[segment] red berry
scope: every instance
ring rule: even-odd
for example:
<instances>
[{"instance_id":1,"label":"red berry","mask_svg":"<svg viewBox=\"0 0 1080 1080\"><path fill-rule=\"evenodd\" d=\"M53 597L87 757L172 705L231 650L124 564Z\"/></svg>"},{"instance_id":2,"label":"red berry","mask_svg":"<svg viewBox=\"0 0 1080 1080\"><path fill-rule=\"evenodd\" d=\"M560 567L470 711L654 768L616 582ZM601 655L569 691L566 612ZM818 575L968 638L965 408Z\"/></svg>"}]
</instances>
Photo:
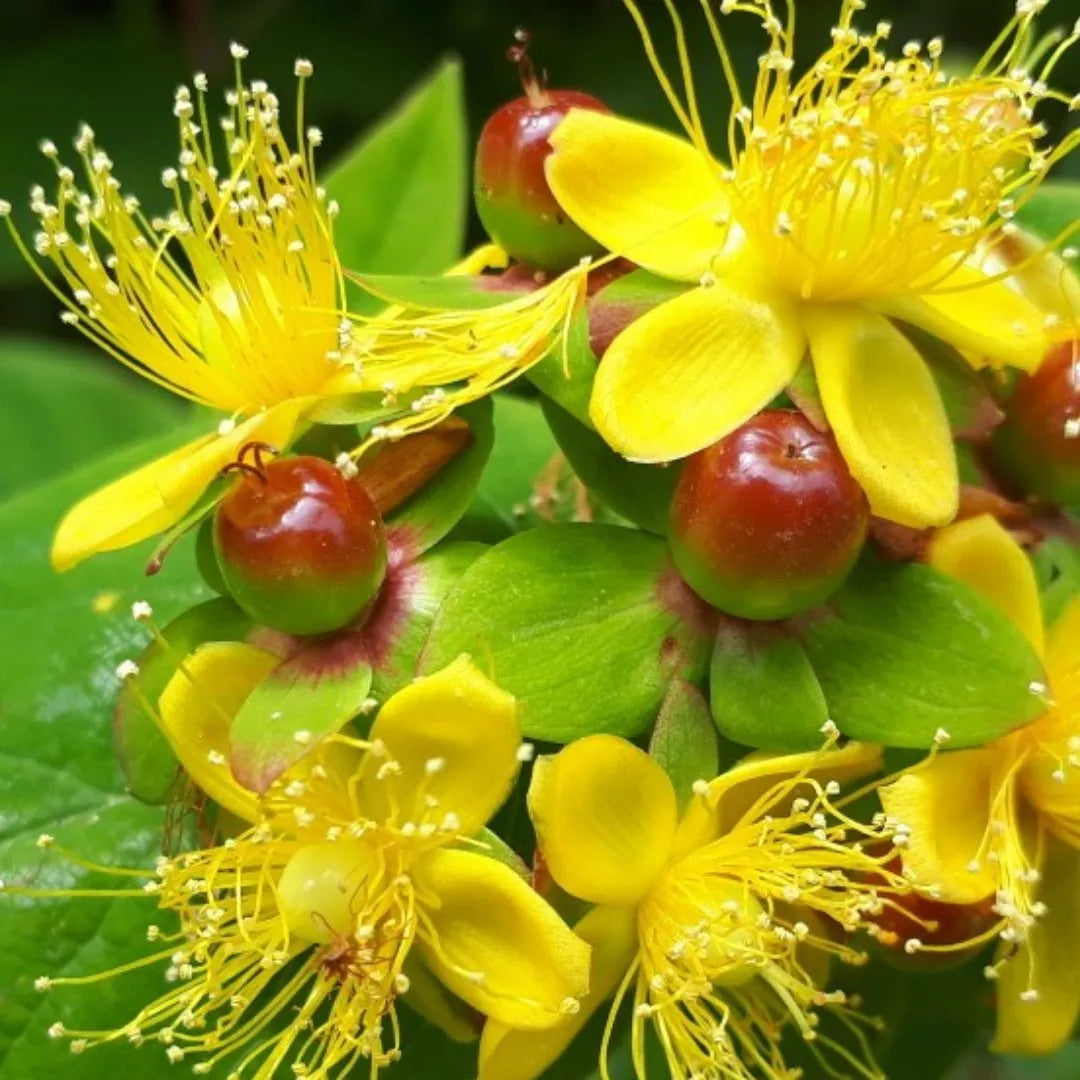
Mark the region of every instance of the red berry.
<instances>
[{"instance_id":1,"label":"red berry","mask_svg":"<svg viewBox=\"0 0 1080 1080\"><path fill-rule=\"evenodd\" d=\"M977 940L999 923L1000 918L993 910L995 899L992 895L974 904L954 904L932 899L916 892L892 898L889 905L872 918L880 933L876 935L877 942L899 958L903 957L905 966L934 967L965 961L983 945ZM891 872L899 874L902 869L901 857L897 857L886 866ZM919 946L931 946L928 952Z\"/></svg>"},{"instance_id":2,"label":"red berry","mask_svg":"<svg viewBox=\"0 0 1080 1080\"><path fill-rule=\"evenodd\" d=\"M1061 504L1080 505L1080 338L1062 343L1050 352L1034 374L1021 376L1006 407L1006 419L995 432L991 445L994 462L1003 478L1020 492Z\"/></svg>"},{"instance_id":3,"label":"red berry","mask_svg":"<svg viewBox=\"0 0 1080 1080\"><path fill-rule=\"evenodd\" d=\"M671 505L670 545L675 564L685 581L704 599L726 613L749 619L779 619L810 608L825 600L844 580L859 554L868 529L869 508L866 496L852 477L832 436L816 430L802 414L793 410L770 410L759 414L719 442L686 460Z\"/></svg>"},{"instance_id":4,"label":"red berry","mask_svg":"<svg viewBox=\"0 0 1080 1080\"><path fill-rule=\"evenodd\" d=\"M543 165L552 150L548 137L572 107L608 112L604 103L580 91L543 89L537 81L525 51L526 38L519 33L520 45L511 50L510 57L519 63L526 94L499 108L487 121L480 135L476 152L474 191L478 214L490 237L514 258L544 270L561 271L573 266L584 256L598 252L601 247L566 216L548 186Z\"/></svg>"},{"instance_id":5,"label":"red berry","mask_svg":"<svg viewBox=\"0 0 1080 1080\"><path fill-rule=\"evenodd\" d=\"M317 457L300 456L240 467L244 474L218 506L214 520L214 547L224 581L237 604L260 624L293 634L317 634L341 628L361 613L377 594L387 570L386 534L376 505L360 483L346 479L334 465Z\"/></svg>"}]
</instances>

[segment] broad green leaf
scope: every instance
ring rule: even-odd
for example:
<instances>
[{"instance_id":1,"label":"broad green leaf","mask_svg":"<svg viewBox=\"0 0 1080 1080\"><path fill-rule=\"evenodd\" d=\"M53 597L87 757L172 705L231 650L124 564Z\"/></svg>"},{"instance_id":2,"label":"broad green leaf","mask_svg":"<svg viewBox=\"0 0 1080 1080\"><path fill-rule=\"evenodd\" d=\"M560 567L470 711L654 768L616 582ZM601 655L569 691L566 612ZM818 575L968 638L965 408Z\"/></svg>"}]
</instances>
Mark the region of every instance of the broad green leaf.
<instances>
[{"instance_id":1,"label":"broad green leaf","mask_svg":"<svg viewBox=\"0 0 1080 1080\"><path fill-rule=\"evenodd\" d=\"M678 477L678 467L635 464L622 458L605 443L601 437L551 400L543 400L544 414L561 449L586 487L619 514L643 529L660 536L667 535L670 503Z\"/></svg>"},{"instance_id":2,"label":"broad green leaf","mask_svg":"<svg viewBox=\"0 0 1080 1080\"><path fill-rule=\"evenodd\" d=\"M538 403L507 394L499 394L494 397L494 444L472 503L453 535L488 541L498 541L521 529L525 524L537 524L545 514L555 515L560 508L546 503L562 496L557 473L545 476L559 451Z\"/></svg>"},{"instance_id":3,"label":"broad green leaf","mask_svg":"<svg viewBox=\"0 0 1080 1080\"><path fill-rule=\"evenodd\" d=\"M318 742L339 730L360 711L368 694L372 678L371 664L362 659L348 663L335 664L328 662L326 645L320 640L301 648L279 664L245 699L229 730L229 760L234 775L241 784L253 791L264 793L277 778L297 762Z\"/></svg>"},{"instance_id":4,"label":"broad green leaf","mask_svg":"<svg viewBox=\"0 0 1080 1080\"><path fill-rule=\"evenodd\" d=\"M757 748L778 751L810 750L822 745L821 727L829 717L825 697L801 641L785 623L757 622L721 616L711 663L710 694L712 714L721 733L736 742Z\"/></svg>"},{"instance_id":5,"label":"broad green leaf","mask_svg":"<svg viewBox=\"0 0 1080 1080\"><path fill-rule=\"evenodd\" d=\"M107 863L150 868L163 842L163 811L142 805L127 793L113 753L112 713L119 688L113 672L121 660L138 655L146 641L146 629L131 619L131 602L148 599L163 624L207 595L195 571L190 548L178 549L157 579L143 578L147 546L93 558L62 577L50 570L47 554L53 526L65 509L86 491L183 440L175 436L130 448L12 500L0 509L0 562L3 566L0 675L4 689L0 715L0 807L0 876L9 884L108 886L113 880L69 864L36 848L34 838L45 831L85 857ZM162 1056L142 1053L133 1067L132 1048L123 1042L92 1051L93 1058L78 1058L45 1034L57 1019L72 1028L108 1028L124 1024L140 1006L162 992L162 969L158 966L92 987L58 990L44 998L33 989L33 979L40 974L79 974L106 970L146 954L146 925L163 921L152 900L20 900L0 894L0 1077L7 1080L49 1076L59 1080L78 1080L133 1068L146 1080L175 1075Z\"/></svg>"},{"instance_id":6,"label":"broad green leaf","mask_svg":"<svg viewBox=\"0 0 1080 1080\"><path fill-rule=\"evenodd\" d=\"M649 727L673 677L698 682L704 674L711 635L711 612L684 586L669 564L664 543L639 532L608 525L546 525L506 540L473 563L442 605L421 660L421 670L430 673L465 652L521 702L523 729L528 736L561 743L600 730L633 737Z\"/></svg>"},{"instance_id":7,"label":"broad green leaf","mask_svg":"<svg viewBox=\"0 0 1080 1080\"><path fill-rule=\"evenodd\" d=\"M161 432L184 418L186 412L178 400L125 373L108 357L83 349L42 340L15 337L0 339L0 399L4 404L4 423L0 427L0 500L10 497L21 489L58 475L126 444Z\"/></svg>"},{"instance_id":8,"label":"broad green leaf","mask_svg":"<svg viewBox=\"0 0 1080 1080\"><path fill-rule=\"evenodd\" d=\"M898 747L929 749L939 727L949 732L951 748L979 745L1035 718L1047 707L1041 695L1046 679L1038 658L1016 625L973 589L919 563L888 563L867 555L825 609L808 616L799 634L828 703L829 714L846 736Z\"/></svg>"},{"instance_id":9,"label":"broad green leaf","mask_svg":"<svg viewBox=\"0 0 1080 1080\"><path fill-rule=\"evenodd\" d=\"M335 224L335 239L341 261L348 269L381 273L441 273L458 258L463 243L468 191L465 125L460 64L456 61L446 61L393 111L336 162L325 181L329 196L340 201L341 213Z\"/></svg>"},{"instance_id":10,"label":"broad green leaf","mask_svg":"<svg viewBox=\"0 0 1080 1080\"><path fill-rule=\"evenodd\" d=\"M1032 197L1026 201L1018 215L1021 224L1047 240L1052 240L1071 227L1080 219L1080 181L1049 181L1040 185ZM1080 256L1074 256L1070 263L1080 270ZM1076 247L1076 233L1067 241Z\"/></svg>"},{"instance_id":11,"label":"broad green leaf","mask_svg":"<svg viewBox=\"0 0 1080 1080\"><path fill-rule=\"evenodd\" d=\"M186 611L162 629L137 659L139 674L125 683L118 693L115 715L116 752L130 792L145 803L158 804L165 802L177 778L178 763L174 753L149 711L156 710L162 692L184 658L200 645L210 641L241 640L251 628L251 620L229 600L219 597Z\"/></svg>"},{"instance_id":12,"label":"broad green leaf","mask_svg":"<svg viewBox=\"0 0 1080 1080\"><path fill-rule=\"evenodd\" d=\"M473 438L471 445L450 462L414 495L388 516L387 525L398 545L405 548L412 559L427 550L449 533L467 511L477 489L494 443L493 408L491 398L484 398L458 410L456 415L468 422Z\"/></svg>"},{"instance_id":13,"label":"broad green leaf","mask_svg":"<svg viewBox=\"0 0 1080 1080\"><path fill-rule=\"evenodd\" d=\"M445 598L470 565L487 550L483 544L467 542L446 542L427 552L415 562L391 570L388 583L390 587L381 601L382 608L367 637L370 658L374 668L372 694L381 702L416 677L419 658L437 614Z\"/></svg>"},{"instance_id":14,"label":"broad green leaf","mask_svg":"<svg viewBox=\"0 0 1080 1080\"><path fill-rule=\"evenodd\" d=\"M719 750L716 730L711 717L708 704L698 688L678 678L672 682L661 706L649 745L649 754L668 772L682 807L692 798L695 781L712 779L719 773Z\"/></svg>"}]
</instances>

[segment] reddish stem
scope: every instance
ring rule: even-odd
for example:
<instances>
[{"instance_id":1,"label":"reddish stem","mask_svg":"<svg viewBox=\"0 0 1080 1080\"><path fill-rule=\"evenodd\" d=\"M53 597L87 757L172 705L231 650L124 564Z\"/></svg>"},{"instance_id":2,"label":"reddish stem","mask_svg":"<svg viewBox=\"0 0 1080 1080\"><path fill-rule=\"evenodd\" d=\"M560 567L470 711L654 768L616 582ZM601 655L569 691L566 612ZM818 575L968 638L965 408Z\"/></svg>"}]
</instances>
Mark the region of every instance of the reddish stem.
<instances>
[{"instance_id":1,"label":"reddish stem","mask_svg":"<svg viewBox=\"0 0 1080 1080\"><path fill-rule=\"evenodd\" d=\"M541 109L551 104L544 81L538 78L532 59L528 54L528 49L531 42L531 33L524 29L517 29L514 34L515 44L508 49L507 58L518 67L519 76L530 105L535 109Z\"/></svg>"}]
</instances>

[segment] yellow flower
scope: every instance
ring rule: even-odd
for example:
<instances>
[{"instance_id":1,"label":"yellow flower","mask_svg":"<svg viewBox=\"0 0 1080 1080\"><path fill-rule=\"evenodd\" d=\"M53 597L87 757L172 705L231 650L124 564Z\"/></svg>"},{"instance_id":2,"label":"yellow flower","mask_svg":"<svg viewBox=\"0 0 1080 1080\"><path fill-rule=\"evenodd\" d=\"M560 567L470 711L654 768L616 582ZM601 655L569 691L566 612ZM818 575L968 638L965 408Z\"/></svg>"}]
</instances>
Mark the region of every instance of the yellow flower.
<instances>
[{"instance_id":1,"label":"yellow flower","mask_svg":"<svg viewBox=\"0 0 1080 1080\"><path fill-rule=\"evenodd\" d=\"M753 755L709 785L702 781L680 821L673 786L659 765L630 742L608 735L593 735L538 761L528 798L540 849L556 883L569 893L595 905L575 929L593 947L590 991L578 1013L558 1028L523 1034L496 1020L487 1023L481 1043L480 1080L533 1080L555 1059L598 1007L614 995L600 1073L607 1080L607 1052L616 1013L627 998L633 1003L633 1056L638 1077L645 1077L644 1024L651 1021L673 1078L789 1078L778 1046L782 1027L793 1022L829 1075L876 1077L855 1009L842 992L822 990L830 957L857 963L866 958L827 932L831 920L852 931L883 904L872 881L888 892L884 858L871 857L852 841L883 839L881 832L846 819L833 800L840 781L874 771L881 764L878 748L853 743L839 750L789 756ZM860 1050L851 1052L816 1030L817 1009L834 1011L854 1034Z\"/></svg>"},{"instance_id":2,"label":"yellow flower","mask_svg":"<svg viewBox=\"0 0 1080 1080\"><path fill-rule=\"evenodd\" d=\"M973 585L1013 617L1043 655L1052 703L1042 718L982 748L936 754L879 792L888 815L911 830L903 861L916 886L949 903L972 904L993 896L1000 921L987 936L1001 935L1000 960L986 971L998 986L996 1050L1045 1054L1069 1038L1080 1011L1080 597L1073 601L1045 636L1033 569L1023 551L994 519L986 515L954 524L938 533L931 547L931 563Z\"/></svg>"},{"instance_id":3,"label":"yellow flower","mask_svg":"<svg viewBox=\"0 0 1080 1080\"><path fill-rule=\"evenodd\" d=\"M73 1050L113 1040L158 1044L171 1061L191 1060L196 1074L208 1073L228 1056L231 1077L270 1080L287 1063L295 1076L317 1079L371 1074L400 1055L396 1000L400 997L460 1038L473 1034L439 984L479 1011L526 1030L550 1026L575 1007L587 990L589 949L515 871L487 854L477 835L507 795L516 772L521 741L515 701L481 675L466 657L398 692L384 704L366 741L334 736L315 747L261 799L237 784L226 765L227 721L275 660L252 645L213 644L194 652L161 697L161 722L184 767L202 790L247 824L240 833L211 848L162 859L147 885L89 895L148 896L179 918L179 933L151 926L149 940L161 943L152 955L105 975L39 979L41 988L101 981L134 967L168 962L169 990L115 1031L57 1031L74 1039ZM140 873L96 868L138 878Z\"/></svg>"},{"instance_id":4,"label":"yellow flower","mask_svg":"<svg viewBox=\"0 0 1080 1080\"><path fill-rule=\"evenodd\" d=\"M74 142L85 178L85 191L48 139L41 148L56 170L56 193L51 203L42 187L33 189L30 207L41 223L32 247L55 271L48 275L10 222L10 204L0 201L0 210L18 247L65 309L61 317L114 358L166 390L227 414L214 431L110 484L74 507L59 526L51 556L58 570L70 568L91 554L126 546L172 527L195 504L213 478L252 440L284 448L326 407L351 394L370 395L376 410L384 396L391 416L401 394L405 422L380 434L390 438L439 422L455 407L489 392L547 353L580 298L585 271L575 271L549 287L482 311L421 312L364 319L346 317L345 278L335 250L332 225L339 208L316 182L314 151L323 138L316 128L303 129L304 85L313 68L307 60L295 63L300 85L294 150L283 132L278 99L260 79L244 85L239 64L247 51L235 44L236 83L226 96L230 111L222 120L226 155L214 154L204 74L177 90L173 108L179 127L180 159L161 176L173 205L165 216L147 218L137 197L123 191L109 158L85 125Z\"/></svg>"},{"instance_id":5,"label":"yellow flower","mask_svg":"<svg viewBox=\"0 0 1080 1080\"><path fill-rule=\"evenodd\" d=\"M969 76L947 76L941 65L941 42L909 43L895 59L885 53L888 23L862 33L852 22L863 0L843 0L830 46L800 79L793 77L795 2L788 3L785 23L768 0L723 0L720 13L743 12L761 18L768 40L752 97L742 98L715 14L702 2L734 100L727 127L730 167L721 166L707 146L680 22L671 3L685 85L683 100L665 75L635 0L624 0L639 25L651 62L690 141L613 116L573 109L554 134L547 173L554 192L571 217L605 246L657 274L696 286L637 320L614 341L599 366L591 403L591 418L611 446L633 461L658 462L681 458L719 439L757 412L792 381L808 347L825 412L852 473L865 489L875 514L913 527L947 523L956 513L959 486L950 430L934 380L922 358L891 318L914 324L959 348L971 361L1035 369L1047 350L1044 313L1003 280L979 269L988 247L1054 164L1080 143L1080 131L1043 150L1032 110L1041 99L1071 100L1045 84L1059 57L1079 36L1075 31L1029 72L1017 70L1038 2L1025 2Z\"/></svg>"}]
</instances>

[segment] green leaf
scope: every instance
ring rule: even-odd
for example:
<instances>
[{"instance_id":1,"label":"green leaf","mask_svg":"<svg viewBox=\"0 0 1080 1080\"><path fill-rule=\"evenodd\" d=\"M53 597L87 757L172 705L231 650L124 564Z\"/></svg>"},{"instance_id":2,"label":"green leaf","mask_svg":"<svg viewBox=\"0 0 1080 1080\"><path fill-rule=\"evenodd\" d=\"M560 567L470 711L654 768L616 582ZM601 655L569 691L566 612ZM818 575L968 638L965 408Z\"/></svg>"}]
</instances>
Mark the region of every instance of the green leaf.
<instances>
[{"instance_id":1,"label":"green leaf","mask_svg":"<svg viewBox=\"0 0 1080 1080\"><path fill-rule=\"evenodd\" d=\"M963 357L956 349L932 335L914 326L903 325L903 331L926 362L937 385L954 436L958 439L966 439L978 442L984 441L1003 418L1003 414L997 405L986 381Z\"/></svg>"},{"instance_id":2,"label":"green leaf","mask_svg":"<svg viewBox=\"0 0 1080 1080\"><path fill-rule=\"evenodd\" d=\"M527 524L537 524L541 520L532 504L533 496L544 497L544 492L538 490L544 472L559 450L538 403L506 394L497 394L494 398L494 444L472 503L455 530L454 536L493 542L506 538Z\"/></svg>"},{"instance_id":3,"label":"green leaf","mask_svg":"<svg viewBox=\"0 0 1080 1080\"><path fill-rule=\"evenodd\" d=\"M822 744L821 727L829 717L826 700L805 649L793 630L784 623L756 622L721 616L711 663L710 692L712 714L722 735L746 746L777 751L811 750Z\"/></svg>"},{"instance_id":4,"label":"green leaf","mask_svg":"<svg viewBox=\"0 0 1080 1080\"><path fill-rule=\"evenodd\" d=\"M1047 240L1053 239L1080 220L1080 181L1049 181L1041 184L1034 194L1024 205L1017 215L1021 224ZM1080 255L1071 259L1071 265L1080 270Z\"/></svg>"},{"instance_id":5,"label":"green leaf","mask_svg":"<svg viewBox=\"0 0 1080 1080\"><path fill-rule=\"evenodd\" d=\"M370 640L370 654L374 669L372 693L381 702L416 677L418 661L437 613L447 595L471 564L488 549L482 544L465 542L453 543L448 542L428 551L417 561L401 568L400 572L391 572L392 589L383 600L382 620Z\"/></svg>"},{"instance_id":6,"label":"green leaf","mask_svg":"<svg viewBox=\"0 0 1080 1080\"><path fill-rule=\"evenodd\" d=\"M342 264L352 270L382 273L441 273L459 257L464 238L468 191L465 122L460 63L448 60L337 162L325 181L329 196L340 201L341 213L335 224L335 239Z\"/></svg>"},{"instance_id":7,"label":"green leaf","mask_svg":"<svg viewBox=\"0 0 1080 1080\"><path fill-rule=\"evenodd\" d=\"M605 443L601 437L551 400L543 400L544 414L560 448L583 483L616 512L643 529L660 536L667 535L670 503L678 477L678 468L635 464L622 458Z\"/></svg>"},{"instance_id":8,"label":"green leaf","mask_svg":"<svg viewBox=\"0 0 1080 1080\"><path fill-rule=\"evenodd\" d=\"M466 275L440 276L420 276L400 274L384 275L363 273L355 275L354 282L380 302L400 305L419 310L436 310L448 308L467 310L480 310L504 304L522 293L520 289L498 288L498 278Z\"/></svg>"},{"instance_id":9,"label":"green leaf","mask_svg":"<svg viewBox=\"0 0 1080 1080\"><path fill-rule=\"evenodd\" d=\"M592 428L589 412L589 404L598 361L590 346L589 316L586 308L574 313L564 347L555 347L527 371L526 376L547 398L556 403L587 428Z\"/></svg>"},{"instance_id":10,"label":"green leaf","mask_svg":"<svg viewBox=\"0 0 1080 1080\"><path fill-rule=\"evenodd\" d=\"M804 415L814 427L821 431L828 431L830 427L823 405L812 360L807 354L786 389L786 395L790 400Z\"/></svg>"},{"instance_id":11,"label":"green leaf","mask_svg":"<svg viewBox=\"0 0 1080 1080\"><path fill-rule=\"evenodd\" d=\"M335 665L326 662L324 641L318 640L290 655L252 690L241 706L229 731L230 765L237 780L250 790L264 794L272 783L325 737L338 731L361 710L372 682L372 666L361 659ZM307 732L308 739L297 739L297 732Z\"/></svg>"},{"instance_id":12,"label":"green leaf","mask_svg":"<svg viewBox=\"0 0 1080 1080\"><path fill-rule=\"evenodd\" d=\"M42 831L91 860L135 867L152 867L163 838L163 811L142 805L127 793L113 753L112 711L119 688L113 673L120 660L138 655L146 641L146 629L132 620L129 607L137 599L149 600L163 623L207 596L194 568L191 549L178 549L162 574L148 581L142 574L148 546L94 558L62 577L52 572L47 555L53 524L74 500L110 478L181 441L175 435L130 448L16 498L0 508L0 559L4 573L0 675L4 688L0 734L0 876L7 882L51 887L106 886L116 882L37 850L35 839ZM85 1080L89 1064L46 1036L46 1028L57 1019L71 1028L110 1028L127 1022L140 1006L162 993L162 969L157 966L88 988L58 989L44 998L31 985L38 974L75 975L106 970L146 954L146 925L162 920L152 900L98 899L19 900L0 894L0 1075L5 1080L50 1076L56 1080ZM132 1048L121 1042L92 1051L94 1075L133 1070ZM143 1052L134 1068L146 1080L175 1075L163 1057Z\"/></svg>"},{"instance_id":13,"label":"green leaf","mask_svg":"<svg viewBox=\"0 0 1080 1080\"><path fill-rule=\"evenodd\" d=\"M165 802L176 780L178 763L171 747L147 709L156 709L162 692L183 659L201 644L212 641L241 640L251 628L251 620L229 600L219 597L186 611L166 626L138 657L139 675L125 682L118 695L115 716L116 752L130 792L145 803L158 804Z\"/></svg>"},{"instance_id":14,"label":"green leaf","mask_svg":"<svg viewBox=\"0 0 1080 1080\"><path fill-rule=\"evenodd\" d=\"M1040 591L1045 622L1051 626L1063 612L1067 604L1080 593L1080 544L1061 535L1051 535L1042 541L1034 552L1033 559Z\"/></svg>"},{"instance_id":15,"label":"green leaf","mask_svg":"<svg viewBox=\"0 0 1080 1080\"><path fill-rule=\"evenodd\" d=\"M608 525L546 525L506 540L474 562L442 605L421 659L421 670L430 673L466 652L522 703L523 729L528 736L560 743L600 730L633 737L647 730L674 676L698 682L704 674L711 637L710 611L685 587L670 566L663 542L638 532Z\"/></svg>"},{"instance_id":16,"label":"green leaf","mask_svg":"<svg viewBox=\"0 0 1080 1080\"><path fill-rule=\"evenodd\" d=\"M497 834L489 828L485 828L474 838L474 842L467 845L467 849L477 852L504 864L525 881L531 882L532 874L529 868L519 854L504 840Z\"/></svg>"},{"instance_id":17,"label":"green leaf","mask_svg":"<svg viewBox=\"0 0 1080 1080\"><path fill-rule=\"evenodd\" d=\"M26 487L65 472L121 446L170 428L185 414L180 401L125 373L109 359L86 350L42 340L7 338L0 341L0 398L4 403L4 423L0 428L0 499L7 498Z\"/></svg>"},{"instance_id":18,"label":"green leaf","mask_svg":"<svg viewBox=\"0 0 1080 1080\"><path fill-rule=\"evenodd\" d=\"M684 808L693 795L693 785L700 780L712 780L719 772L719 753L718 740L707 702L697 688L684 680L676 679L671 684L661 706L649 745L649 753L668 773L678 796L680 808Z\"/></svg>"},{"instance_id":19,"label":"green leaf","mask_svg":"<svg viewBox=\"0 0 1080 1080\"><path fill-rule=\"evenodd\" d=\"M939 727L949 732L952 748L980 745L1036 718L1047 706L1037 691L1047 681L1038 658L1016 625L974 589L919 563L889 563L868 555L825 609L807 616L799 634L828 703L830 716L845 735L896 747L929 748Z\"/></svg>"},{"instance_id":20,"label":"green leaf","mask_svg":"<svg viewBox=\"0 0 1080 1080\"><path fill-rule=\"evenodd\" d=\"M589 319L590 341L594 354L602 357L607 348L617 335L634 321L656 307L687 292L690 286L683 282L657 276L646 270L638 268L617 278L596 293L589 302Z\"/></svg>"},{"instance_id":21,"label":"green leaf","mask_svg":"<svg viewBox=\"0 0 1080 1080\"><path fill-rule=\"evenodd\" d=\"M450 532L467 511L476 492L494 443L493 406L490 398L485 398L458 409L456 415L468 422L473 438L472 444L451 461L414 495L388 516L387 525L394 535L397 544L407 549L412 558L429 549Z\"/></svg>"}]
</instances>

